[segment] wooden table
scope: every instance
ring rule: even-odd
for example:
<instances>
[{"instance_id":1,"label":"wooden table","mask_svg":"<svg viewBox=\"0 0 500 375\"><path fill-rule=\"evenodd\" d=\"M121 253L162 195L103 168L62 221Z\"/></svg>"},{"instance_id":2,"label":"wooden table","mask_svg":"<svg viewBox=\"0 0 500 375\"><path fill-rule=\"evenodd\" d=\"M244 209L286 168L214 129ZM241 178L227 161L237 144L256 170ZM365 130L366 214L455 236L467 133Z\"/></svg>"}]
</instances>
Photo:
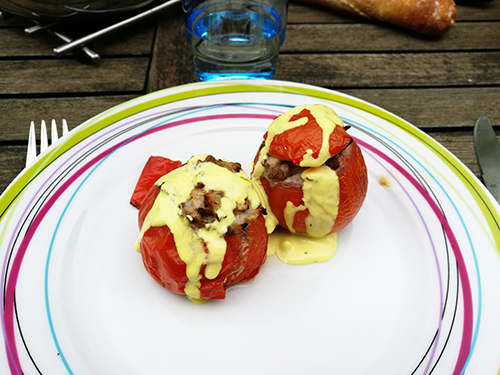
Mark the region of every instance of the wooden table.
<instances>
[{"instance_id":1,"label":"wooden table","mask_svg":"<svg viewBox=\"0 0 500 375\"><path fill-rule=\"evenodd\" d=\"M276 79L305 83L337 90L368 101L396 114L422 129L443 144L478 176L479 172L472 142L473 125L480 114L487 113L500 135L500 0L477 6L457 5L457 23L442 37L424 36L377 21L368 21L296 2L290 3L286 40L282 48ZM4 17L0 22L0 192L4 191L7 186L24 167L29 124L31 120L67 120L71 128L115 105L149 92L197 80L184 37L181 8L176 6L159 15L92 43L91 47L103 57L98 66L81 62L72 55L59 58L53 56L52 49L61 44L55 37L44 32L27 36L24 27L32 25L31 21L18 17ZM66 26L75 38L78 32Z\"/></svg>"}]
</instances>

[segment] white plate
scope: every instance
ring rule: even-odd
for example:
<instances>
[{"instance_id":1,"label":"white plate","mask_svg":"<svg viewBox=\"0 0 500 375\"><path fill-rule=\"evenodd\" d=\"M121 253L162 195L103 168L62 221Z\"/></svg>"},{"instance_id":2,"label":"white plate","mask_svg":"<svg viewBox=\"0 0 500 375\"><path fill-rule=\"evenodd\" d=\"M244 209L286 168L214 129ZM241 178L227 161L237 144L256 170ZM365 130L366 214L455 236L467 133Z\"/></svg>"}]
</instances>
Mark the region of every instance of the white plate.
<instances>
[{"instance_id":1,"label":"white plate","mask_svg":"<svg viewBox=\"0 0 500 375\"><path fill-rule=\"evenodd\" d=\"M0 244L4 349L0 353L0 373L49 374L357 374L498 374L500 361L500 237L498 205L466 167L434 140L403 120L369 103L321 88L278 81L238 82L202 83L160 91L120 105L84 123L39 158L13 182L0 199ZM136 210L128 202L140 172L149 155L160 155L184 161L194 154L206 153L241 163L247 171L271 119L297 104L328 104L342 117L364 152L369 172L369 188L365 204L353 222L338 234L338 253L328 262L303 266L288 266L271 256L253 281L229 289L226 300L197 305L160 287L147 274L133 245L138 233Z\"/></svg>"}]
</instances>

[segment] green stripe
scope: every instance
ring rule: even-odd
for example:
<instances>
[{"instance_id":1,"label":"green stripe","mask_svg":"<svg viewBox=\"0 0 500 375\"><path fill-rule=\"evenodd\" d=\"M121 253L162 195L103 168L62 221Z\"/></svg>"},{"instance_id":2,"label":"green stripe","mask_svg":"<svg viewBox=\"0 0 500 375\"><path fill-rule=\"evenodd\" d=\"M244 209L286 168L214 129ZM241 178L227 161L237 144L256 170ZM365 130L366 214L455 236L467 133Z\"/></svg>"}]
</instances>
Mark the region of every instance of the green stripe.
<instances>
[{"instance_id":1,"label":"green stripe","mask_svg":"<svg viewBox=\"0 0 500 375\"><path fill-rule=\"evenodd\" d=\"M277 83L260 81L256 83L222 82L216 84L210 83L200 83L162 90L130 101L113 108L87 121L78 127L78 131L70 136L63 144L53 149L20 177L6 192L0 201L0 212L4 212L23 188L49 165L62 154L91 135L118 121L143 111L165 104L198 97L232 93L253 92L290 93L320 98L350 106L364 111L382 119L405 131L427 147L454 172L472 196L486 219L489 228L493 236L497 249L500 255L500 215L484 191L483 187L472 175L470 171L454 158L452 154L429 136L405 121L373 105L329 91L322 91L315 88L304 86L282 86ZM115 114L110 113L119 109Z\"/></svg>"},{"instance_id":2,"label":"green stripe","mask_svg":"<svg viewBox=\"0 0 500 375\"><path fill-rule=\"evenodd\" d=\"M253 86L247 87L243 86L243 91L262 91L285 92L291 92L324 99L344 104L364 111L380 118L403 130L423 144L448 166L452 171L460 180L472 196L486 220L496 246L498 256L500 256L500 215L495 206L485 192L483 186L471 173L468 168L462 165L449 151L428 135L412 125L394 115L391 114L386 111L367 103L361 102L355 99L336 94L332 92L325 92L306 87L295 87L292 89L288 88L284 90L277 88L266 86L262 86L257 88Z\"/></svg>"},{"instance_id":3,"label":"green stripe","mask_svg":"<svg viewBox=\"0 0 500 375\"><path fill-rule=\"evenodd\" d=\"M17 201L13 203L8 212L8 214L6 217L6 223L10 222L11 217L12 217L19 202L19 200L17 200ZM8 227L8 225L4 225L1 232L0 233L0 243L3 243L4 238Z\"/></svg>"}]
</instances>

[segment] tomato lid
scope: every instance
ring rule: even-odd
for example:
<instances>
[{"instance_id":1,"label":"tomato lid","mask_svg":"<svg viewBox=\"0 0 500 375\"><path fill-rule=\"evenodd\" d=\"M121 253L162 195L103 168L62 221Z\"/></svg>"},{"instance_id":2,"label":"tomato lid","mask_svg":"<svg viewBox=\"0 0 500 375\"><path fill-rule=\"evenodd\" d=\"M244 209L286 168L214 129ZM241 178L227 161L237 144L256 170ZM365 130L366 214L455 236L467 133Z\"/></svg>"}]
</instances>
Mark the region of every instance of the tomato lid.
<instances>
[{"instance_id":1,"label":"tomato lid","mask_svg":"<svg viewBox=\"0 0 500 375\"><path fill-rule=\"evenodd\" d=\"M283 160L287 160L304 167L318 167L322 165L330 158L338 154L350 143L351 139L346 132L342 121L332 109L324 105L304 105L296 107L285 113L278 116L269 127L266 142L269 154Z\"/></svg>"}]
</instances>

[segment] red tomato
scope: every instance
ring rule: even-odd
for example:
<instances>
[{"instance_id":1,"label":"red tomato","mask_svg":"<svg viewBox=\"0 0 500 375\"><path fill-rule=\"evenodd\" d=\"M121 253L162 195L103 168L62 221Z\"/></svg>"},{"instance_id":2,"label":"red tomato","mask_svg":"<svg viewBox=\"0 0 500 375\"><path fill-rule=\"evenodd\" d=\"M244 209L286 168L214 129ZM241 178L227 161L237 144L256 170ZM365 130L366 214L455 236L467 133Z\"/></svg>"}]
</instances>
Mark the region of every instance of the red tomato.
<instances>
[{"instance_id":1,"label":"red tomato","mask_svg":"<svg viewBox=\"0 0 500 375\"><path fill-rule=\"evenodd\" d=\"M216 278L210 280L202 275L200 290L200 297L207 300L225 298L226 287L235 283L253 278L266 260L268 236L263 215L260 212L256 220L243 229L244 233L238 233L224 236L227 246L221 270ZM145 268L155 281L164 287L178 294L185 294L184 289L188 279L186 275L186 264L179 258L173 234L167 226L148 228L140 241L140 250ZM140 206L138 218L139 228L143 226L146 216L153 206L161 188L154 184L158 179L172 170L180 167L182 163L159 157L151 157L143 171L134 192L134 202ZM202 266L200 274L204 275L205 266Z\"/></svg>"},{"instance_id":2,"label":"red tomato","mask_svg":"<svg viewBox=\"0 0 500 375\"><path fill-rule=\"evenodd\" d=\"M317 158L321 149L323 137L322 129L314 117L309 110L303 109L301 112L291 117L289 121L290 123L305 117L309 120L303 125L287 130L280 134L276 134L273 139L269 148L269 154L283 160L292 161L295 165L299 165L308 149L312 150L312 154L313 158ZM329 151L331 156L337 155L350 143L351 139L342 126L336 126L329 138Z\"/></svg>"},{"instance_id":3,"label":"red tomato","mask_svg":"<svg viewBox=\"0 0 500 375\"><path fill-rule=\"evenodd\" d=\"M279 225L286 229L287 227L284 216L284 211L289 200L292 203L296 206L299 206L303 197L303 193L302 189L295 187L287 187L280 183L276 184L272 189L269 182L266 178L261 178L261 183L267 195L271 211L276 217L279 223Z\"/></svg>"},{"instance_id":4,"label":"red tomato","mask_svg":"<svg viewBox=\"0 0 500 375\"><path fill-rule=\"evenodd\" d=\"M347 133L344 127L339 124L337 119L333 117L329 120L335 122L333 130L328 139L328 152L326 159L334 157L328 164L326 160L319 160L319 163L326 163L334 168L339 179L338 212L330 232L335 232L343 228L353 219L360 209L366 195L368 182L366 168L362 153L358 146ZM292 123L305 118L307 119L303 125L292 127L274 135L268 147L268 154L283 161L287 161L304 168L318 166L314 165L301 165L306 154L310 153L313 159L318 159L323 146L323 130L314 116L314 111L305 108L295 110L300 112L291 116L288 121ZM284 211L289 201L296 207L301 205L303 197L303 191L296 183L288 184L278 180L283 177L276 177L272 182L261 176L257 176L260 180L269 201L269 208L276 217L280 226L288 229L284 216ZM305 221L309 214L308 208L295 213L292 224L293 230L299 233L307 233ZM269 142L269 134L264 134L264 141ZM254 161L255 166L258 162L260 149Z\"/></svg>"},{"instance_id":5,"label":"red tomato","mask_svg":"<svg viewBox=\"0 0 500 375\"><path fill-rule=\"evenodd\" d=\"M225 236L227 247L221 270L215 279L210 280L202 275L200 290L200 297L207 300L214 299L225 299L226 287L240 281L249 280L255 276L266 259L267 253L267 242L268 238L262 213L255 222L245 227L246 235L253 240L247 247L243 246L242 239L237 235ZM151 227L145 232L140 244L141 253L144 265L147 271L157 283L177 294L184 294L184 288L188 279L186 275L186 264L179 258L173 235L167 226ZM156 196L153 189L148 194L147 201L152 196ZM203 275L204 267L202 267L201 274Z\"/></svg>"},{"instance_id":6,"label":"red tomato","mask_svg":"<svg viewBox=\"0 0 500 375\"><path fill-rule=\"evenodd\" d=\"M176 169L182 166L182 162L173 160L159 156L150 156L142 171L131 198L130 203L137 208L139 209L147 193L159 178Z\"/></svg>"},{"instance_id":7,"label":"red tomato","mask_svg":"<svg viewBox=\"0 0 500 375\"><path fill-rule=\"evenodd\" d=\"M160 190L160 187L156 185L153 185L147 193L144 199L143 199L141 207L140 207L138 216L139 228L141 228L146 217L148 212L150 211L153 205Z\"/></svg>"},{"instance_id":8,"label":"red tomato","mask_svg":"<svg viewBox=\"0 0 500 375\"><path fill-rule=\"evenodd\" d=\"M339 179L339 207L336 220L332 228L331 233L335 232L343 228L352 221L360 209L364 201L366 194L368 181L366 168L362 154L357 144L354 142L341 153L339 160L339 167L336 171ZM274 187L271 187L269 181L262 177L260 181L268 197L270 208L278 220L280 226L288 229L284 217L284 210L288 201L292 202L295 206L299 206L303 197L302 189L295 187L286 186L281 183L277 183ZM293 225L294 230L299 233L307 233L306 229L305 220L309 213L308 209L295 213Z\"/></svg>"},{"instance_id":9,"label":"red tomato","mask_svg":"<svg viewBox=\"0 0 500 375\"><path fill-rule=\"evenodd\" d=\"M336 172L339 178L339 209L335 223L332 232L335 232L343 228L351 222L360 210L366 196L368 184L367 170L361 150L354 141L341 155L339 162L340 166Z\"/></svg>"}]
</instances>

